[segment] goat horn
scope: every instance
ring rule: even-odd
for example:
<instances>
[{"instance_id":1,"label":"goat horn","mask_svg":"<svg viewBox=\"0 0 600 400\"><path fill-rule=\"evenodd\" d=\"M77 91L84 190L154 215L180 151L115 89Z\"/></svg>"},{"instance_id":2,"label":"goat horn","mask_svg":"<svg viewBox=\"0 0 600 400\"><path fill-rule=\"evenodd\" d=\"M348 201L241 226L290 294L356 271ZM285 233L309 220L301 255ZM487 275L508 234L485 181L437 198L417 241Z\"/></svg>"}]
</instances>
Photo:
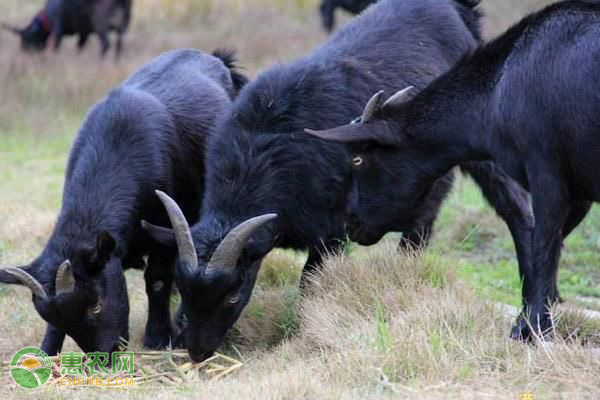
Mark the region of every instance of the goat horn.
<instances>
[{"instance_id":1,"label":"goat horn","mask_svg":"<svg viewBox=\"0 0 600 400\"><path fill-rule=\"evenodd\" d=\"M276 218L278 214L270 213L251 218L238 225L228 233L218 246L212 255L207 266L206 273L208 274L212 271L219 268L227 268L225 269L235 268L238 260L251 235L268 222Z\"/></svg>"},{"instance_id":2,"label":"goat horn","mask_svg":"<svg viewBox=\"0 0 600 400\"><path fill-rule=\"evenodd\" d=\"M55 282L55 293L58 297L58 295L70 293L74 291L75 287L75 280L72 267L70 261L66 259L59 267L57 271Z\"/></svg>"},{"instance_id":3,"label":"goat horn","mask_svg":"<svg viewBox=\"0 0 600 400\"><path fill-rule=\"evenodd\" d=\"M31 290L34 295L48 301L48 297L44 288L39 281L38 281L26 271L22 269L18 268L9 268L4 271L12 275L20 281Z\"/></svg>"},{"instance_id":4,"label":"goat horn","mask_svg":"<svg viewBox=\"0 0 600 400\"><path fill-rule=\"evenodd\" d=\"M411 93L414 88L413 86L409 86L401 90L396 93L384 102L382 108L389 106L397 106L402 104L408 101L411 97Z\"/></svg>"},{"instance_id":5,"label":"goat horn","mask_svg":"<svg viewBox=\"0 0 600 400\"><path fill-rule=\"evenodd\" d=\"M192 273L198 268L198 260L189 225L182 211L175 201L164 192L157 190L155 192L164 206L166 210L172 225L176 240L180 259Z\"/></svg>"},{"instance_id":6,"label":"goat horn","mask_svg":"<svg viewBox=\"0 0 600 400\"><path fill-rule=\"evenodd\" d=\"M384 90L378 92L374 95L371 98L368 102L362 114L361 119L361 123L365 123L372 119L372 118L379 107L381 99L384 94Z\"/></svg>"}]
</instances>

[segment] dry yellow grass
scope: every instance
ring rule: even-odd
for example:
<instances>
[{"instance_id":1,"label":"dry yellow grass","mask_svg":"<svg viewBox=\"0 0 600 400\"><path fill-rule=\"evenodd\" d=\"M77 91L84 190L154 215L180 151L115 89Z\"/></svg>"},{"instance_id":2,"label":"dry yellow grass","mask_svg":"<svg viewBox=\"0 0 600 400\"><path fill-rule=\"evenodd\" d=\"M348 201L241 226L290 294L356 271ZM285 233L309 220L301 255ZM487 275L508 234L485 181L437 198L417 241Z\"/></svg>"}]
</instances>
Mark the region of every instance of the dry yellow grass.
<instances>
[{"instance_id":1,"label":"dry yellow grass","mask_svg":"<svg viewBox=\"0 0 600 400\"><path fill-rule=\"evenodd\" d=\"M600 360L583 345L556 340L551 350L546 346L527 346L506 339L511 320L466 288L454 271L455 260L431 254L421 257L396 256L392 241L369 249L357 249L348 256L330 258L322 276L316 278L314 293L301 300L296 286L304 255L280 251L273 252L264 263L254 297L222 350L244 362L244 367L219 381L203 378L174 387L138 385L135 389L119 391L62 389L52 386L35 393L40 398L174 397L283 399L428 398L518 399L521 393L532 392L536 398L600 398ZM83 54L76 53L74 40L66 40L60 53L49 52L38 55L22 54L13 36L0 31L0 138L3 142L0 152L0 266L27 262L41 249L50 232L59 204L66 150L88 107L131 72L163 51L179 47L195 47L210 50L223 45L238 48L241 61L250 76L277 61L287 61L308 52L327 37L320 29L314 0L137 0L123 59L117 64L110 58L99 62L97 44L92 40ZM18 348L39 343L45 326L32 307L27 289L0 286L0 358L7 361ZM549 1L535 0L484 0L487 36L507 27L526 11ZM128 270L127 275L132 311L130 317L131 349L140 351L145 319L146 303L141 272ZM1 20L22 24L35 12L42 0L0 0ZM439 234L438 238L454 246L468 234L468 220ZM587 339L595 337L585 321L571 316L564 319L563 332L581 331ZM473 213L464 218L485 226L498 222L489 214ZM11 390L4 397L25 397L24 390ZM64 350L79 350L70 339ZM6 370L1 370L0 380L6 379Z\"/></svg>"}]
</instances>

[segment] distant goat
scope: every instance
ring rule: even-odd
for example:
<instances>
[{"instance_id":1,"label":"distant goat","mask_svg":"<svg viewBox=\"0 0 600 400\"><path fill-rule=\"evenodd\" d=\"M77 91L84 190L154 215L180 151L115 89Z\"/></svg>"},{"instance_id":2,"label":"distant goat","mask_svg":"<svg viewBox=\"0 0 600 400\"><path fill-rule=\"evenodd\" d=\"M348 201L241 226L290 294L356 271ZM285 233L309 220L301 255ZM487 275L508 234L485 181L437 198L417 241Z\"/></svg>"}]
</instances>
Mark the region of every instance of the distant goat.
<instances>
[{"instance_id":1,"label":"distant goat","mask_svg":"<svg viewBox=\"0 0 600 400\"><path fill-rule=\"evenodd\" d=\"M4 28L19 35L21 39L22 47L26 50L40 51L46 47L49 37L53 36L55 49L59 49L63 35L78 35L78 48L82 49L85 45L90 34L95 32L99 37L101 44L101 54L104 55L110 47L109 34L111 30L117 32L116 51L118 57L122 48L122 37L127 30L131 16L132 0L47 0L45 6L33 19L28 26L22 29L3 24Z\"/></svg>"},{"instance_id":2,"label":"distant goat","mask_svg":"<svg viewBox=\"0 0 600 400\"><path fill-rule=\"evenodd\" d=\"M351 152L362 159L361 166L353 166L353 175L362 187L369 188L369 194L391 202L417 198L429 189L436 180L454 166L465 161L493 160L531 193L535 225L531 242L532 266L523 271L523 312L512 332L514 338L531 338L534 334L543 334L552 327L548 309L557 298L557 271L563 239L585 218L593 202L600 202L600 176L597 170L600 159L600 86L597 76L600 69L600 24L600 3L588 1L567 1L557 3L527 17L504 34L467 57L417 95L410 87L397 93L384 103L381 92L372 98L361 121L356 124L309 133L332 141L348 143ZM401 176L393 176L397 163L410 163L411 169ZM361 193L359 203L362 208L367 207L370 200ZM530 238L524 236L522 246L528 247Z\"/></svg>"},{"instance_id":3,"label":"distant goat","mask_svg":"<svg viewBox=\"0 0 600 400\"><path fill-rule=\"evenodd\" d=\"M323 25L326 30L330 32L332 31L335 25L335 11L337 8L341 8L353 14L358 14L371 4L376 2L378 0L322 0L320 7L320 13Z\"/></svg>"}]
</instances>

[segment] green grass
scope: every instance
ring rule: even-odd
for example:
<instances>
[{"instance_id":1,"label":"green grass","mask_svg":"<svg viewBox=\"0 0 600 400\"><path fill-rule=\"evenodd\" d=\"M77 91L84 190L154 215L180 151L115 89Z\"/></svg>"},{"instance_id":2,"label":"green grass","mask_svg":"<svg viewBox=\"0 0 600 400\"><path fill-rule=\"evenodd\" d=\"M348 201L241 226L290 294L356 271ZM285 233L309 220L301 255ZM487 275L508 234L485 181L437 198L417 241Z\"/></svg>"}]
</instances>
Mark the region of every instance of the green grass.
<instances>
[{"instance_id":1,"label":"green grass","mask_svg":"<svg viewBox=\"0 0 600 400\"><path fill-rule=\"evenodd\" d=\"M391 341L389 325L387 312L384 305L378 300L376 303L375 319L376 327L376 341L375 346L377 350L381 352L385 352L389 350L390 345Z\"/></svg>"}]
</instances>

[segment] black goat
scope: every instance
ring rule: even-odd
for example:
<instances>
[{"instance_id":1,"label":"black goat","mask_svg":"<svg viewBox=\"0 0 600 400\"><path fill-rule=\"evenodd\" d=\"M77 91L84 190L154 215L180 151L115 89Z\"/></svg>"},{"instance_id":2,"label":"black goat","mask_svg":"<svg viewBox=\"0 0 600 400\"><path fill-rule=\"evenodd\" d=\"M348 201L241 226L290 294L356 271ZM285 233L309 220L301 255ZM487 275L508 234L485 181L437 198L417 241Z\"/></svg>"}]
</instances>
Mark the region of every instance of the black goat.
<instances>
[{"instance_id":1,"label":"black goat","mask_svg":"<svg viewBox=\"0 0 600 400\"><path fill-rule=\"evenodd\" d=\"M94 33L98 34L101 44L101 54L104 55L110 47L109 34L111 30L117 32L116 51L116 56L119 57L122 47L122 37L127 30L131 17L132 0L47 0L45 6L34 18L27 27L21 29L2 24L6 29L17 34L21 37L21 44L24 49L39 51L45 49L49 37L53 36L55 49L59 49L63 35L78 35L78 48L82 49L85 45L90 34Z\"/></svg>"},{"instance_id":2,"label":"black goat","mask_svg":"<svg viewBox=\"0 0 600 400\"><path fill-rule=\"evenodd\" d=\"M528 237L522 245L531 247L533 265L523 271L523 294L524 310L512 332L513 338L531 338L533 333L542 334L552 327L548 308L557 298L557 271L563 239L584 219L593 201L600 201L600 180L594 166L600 158L600 122L597 75L600 68L600 61L594 56L600 48L597 38L600 33L600 3L586 1L567 1L557 3L527 17L498 38L467 57L411 100L414 95L409 88L398 93L381 106L377 105L361 123L314 133L319 137L350 144L350 150L364 162L353 169L355 179L370 190L371 195L393 200L416 198L456 164L468 161L493 160L531 193L535 224L531 245ZM397 163L410 163L412 169L402 177L393 177ZM360 204L366 208L370 199L361 195ZM368 186L375 178L379 189ZM378 94L371 104L380 104Z\"/></svg>"},{"instance_id":3,"label":"black goat","mask_svg":"<svg viewBox=\"0 0 600 400\"><path fill-rule=\"evenodd\" d=\"M335 26L335 12L337 8L341 8L353 14L358 14L368 7L371 4L376 2L378 0L322 0L320 7L320 13L323 26L328 32L331 32Z\"/></svg>"},{"instance_id":4,"label":"black goat","mask_svg":"<svg viewBox=\"0 0 600 400\"><path fill-rule=\"evenodd\" d=\"M200 222L189 229L174 202L162 196L178 234L179 256L175 275L188 321L186 344L193 360L203 360L216 349L249 300L262 259L274 246L310 250L303 272L302 285L306 284L307 275L318 266L324 253L340 250L345 239L344 204L350 171L348 154L343 146L330 143L302 134L303 126L331 127L340 122L347 122L359 113L374 87L394 88L409 82L422 88L477 45L476 33L467 28L479 15L473 8L451 0L384 0L377 3L370 11L354 19L311 55L290 64L269 69L242 90L228 117L222 120L209 142L206 163L206 188ZM434 210L423 210L435 216L439 203L448 189L450 177L443 177L437 189L425 195L424 204L432 200ZM421 232L423 215L418 215L407 230ZM462 19L469 11L474 15L466 21ZM499 199L500 204L506 206L509 199Z\"/></svg>"},{"instance_id":5,"label":"black goat","mask_svg":"<svg viewBox=\"0 0 600 400\"><path fill-rule=\"evenodd\" d=\"M144 257L149 256L145 273L146 289L149 300L149 312L144 341L145 346L155 348L168 346L174 336L169 315L169 299L172 287L174 251L158 246L148 239L139 225L142 218L158 223L168 223L167 214L152 192L157 188L169 193L182 204L185 214L191 221L197 218L203 187L203 157L206 134L215 124L216 119L228 109L237 89L231 75L242 85L243 77L227 68L233 64L232 54L226 52L218 54L222 59L194 50L180 50L166 53L143 67L91 109L86 117L73 146L67 168L62 207L56 226L42 254L26 267L0 269L0 282L24 284L32 290L35 309L49 323L42 348L49 355L60 351L65 335L69 334L84 351L112 351L119 343L119 337L128 338L128 301L123 269L145 267Z\"/></svg>"}]
</instances>

